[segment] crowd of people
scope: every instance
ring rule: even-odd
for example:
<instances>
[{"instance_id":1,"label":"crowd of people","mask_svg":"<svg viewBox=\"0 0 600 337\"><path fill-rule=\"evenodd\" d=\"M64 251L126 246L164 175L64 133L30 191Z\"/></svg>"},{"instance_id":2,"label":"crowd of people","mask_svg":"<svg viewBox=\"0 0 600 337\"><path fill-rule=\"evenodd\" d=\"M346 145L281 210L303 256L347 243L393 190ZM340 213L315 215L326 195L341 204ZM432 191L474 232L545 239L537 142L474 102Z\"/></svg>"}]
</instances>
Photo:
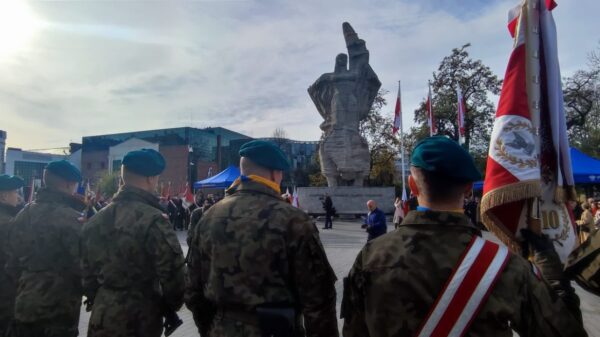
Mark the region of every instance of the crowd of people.
<instances>
[{"instance_id":1,"label":"crowd of people","mask_svg":"<svg viewBox=\"0 0 600 337\"><path fill-rule=\"evenodd\" d=\"M87 219L85 210L90 206L74 195L82 175L76 167L65 160L50 163L44 172L43 185L33 202L18 210L18 191L24 184L19 177L0 175L0 313L0 337L76 337L82 300L90 314L88 337L130 336L157 337L170 334L181 322L176 312L185 304L191 311L200 336L262 336L285 337L294 336L339 337L336 309L335 275L311 217L282 199L280 184L291 164L276 144L258 139L244 144L239 151L241 176L229 187L223 200L196 195L195 208L188 217L188 255L184 258L175 230L187 227L177 200L161 200L155 193L165 162L159 152L147 149L129 152L122 161L121 174L123 184L108 204L98 204L101 210ZM470 155L459 145L445 136L433 136L416 143L412 154L409 180L413 210L397 214L395 230L387 232L386 216L372 199L367 202L368 213L362 225L369 237L343 282L341 316L344 320L343 336L452 336L455 330L467 336L511 336L513 331L526 336L586 336L577 295L568 280L573 279L593 293L600 293L600 273L595 262L600 237L594 231L575 253L565 271L550 240L527 229L521 233L532 250L531 262L508 251L506 247L481 238L481 232L468 213L477 208L476 199L470 197L470 185L481 178ZM334 204L325 196L323 206L330 215L326 227L333 228Z\"/></svg>"}]
</instances>

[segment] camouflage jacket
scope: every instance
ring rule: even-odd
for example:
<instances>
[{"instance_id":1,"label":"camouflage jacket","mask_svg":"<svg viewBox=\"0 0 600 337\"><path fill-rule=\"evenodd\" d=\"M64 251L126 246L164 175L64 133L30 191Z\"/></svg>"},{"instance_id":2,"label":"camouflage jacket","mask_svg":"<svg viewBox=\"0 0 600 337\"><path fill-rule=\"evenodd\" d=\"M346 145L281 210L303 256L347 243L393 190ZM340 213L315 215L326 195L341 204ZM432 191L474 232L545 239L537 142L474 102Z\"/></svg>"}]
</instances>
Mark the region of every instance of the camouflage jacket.
<instances>
[{"instance_id":1,"label":"camouflage jacket","mask_svg":"<svg viewBox=\"0 0 600 337\"><path fill-rule=\"evenodd\" d=\"M59 318L77 324L81 303L80 237L81 233L81 212L86 208L84 204L73 196L49 189L43 189L37 192L36 200L25 207L14 219L9 237L10 243L10 252L7 270L17 280L18 288L15 305L15 319L22 322L31 322Z\"/></svg>"},{"instance_id":2,"label":"camouflage jacket","mask_svg":"<svg viewBox=\"0 0 600 337\"><path fill-rule=\"evenodd\" d=\"M342 315L345 320L343 332L344 337L414 336L473 236L481 234L463 214L450 212L411 211L397 229L366 244L358 256L344 284L344 295L342 303ZM556 295L546 282L536 276L529 262L520 257L511 254L507 264L491 293L464 336L511 336L514 329L521 336L587 336L575 312L570 311L561 298ZM568 296L575 296L573 292L569 292Z\"/></svg>"},{"instance_id":3,"label":"camouflage jacket","mask_svg":"<svg viewBox=\"0 0 600 337\"><path fill-rule=\"evenodd\" d=\"M103 288L126 291L130 294L129 299L139 296L162 298L170 310L177 310L183 305L184 273L184 261L181 247L172 227L154 195L140 189L126 185L117 194L111 203L96 214L83 226L82 243L83 283L85 296L94 300L98 291ZM125 297L116 300L124 301Z\"/></svg>"},{"instance_id":4,"label":"camouflage jacket","mask_svg":"<svg viewBox=\"0 0 600 337\"><path fill-rule=\"evenodd\" d=\"M186 304L190 308L201 331L206 331L213 320L205 316L207 304L217 307L252 313L258 305L288 305L296 308L299 318L303 316L305 332L301 331L296 335L331 337L338 336L336 313L335 275L327 259L316 228L307 214L287 203L272 189L260 183L249 180L228 191L228 195L205 212L192 234L188 259L189 279L186 288Z\"/></svg>"},{"instance_id":5,"label":"camouflage jacket","mask_svg":"<svg viewBox=\"0 0 600 337\"><path fill-rule=\"evenodd\" d=\"M593 231L585 242L580 245L577 249L573 251L569 257L565 273L569 279L573 279L581 286L585 289L599 296L600 296L600 231Z\"/></svg>"},{"instance_id":6,"label":"camouflage jacket","mask_svg":"<svg viewBox=\"0 0 600 337\"><path fill-rule=\"evenodd\" d=\"M16 294L16 282L6 272L4 268L7 262L8 254L8 236L10 229L10 222L17 213L18 209L9 205L0 203L0 322L11 320L13 316L14 302Z\"/></svg>"}]
</instances>

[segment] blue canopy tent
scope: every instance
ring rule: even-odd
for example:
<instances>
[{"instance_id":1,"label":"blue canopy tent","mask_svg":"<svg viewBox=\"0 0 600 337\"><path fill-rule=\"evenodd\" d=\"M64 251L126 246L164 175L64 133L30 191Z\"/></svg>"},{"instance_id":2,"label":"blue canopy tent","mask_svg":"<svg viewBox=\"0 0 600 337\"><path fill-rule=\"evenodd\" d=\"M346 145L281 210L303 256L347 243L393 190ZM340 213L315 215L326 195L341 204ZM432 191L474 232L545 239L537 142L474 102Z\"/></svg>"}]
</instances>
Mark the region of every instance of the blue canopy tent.
<instances>
[{"instance_id":1,"label":"blue canopy tent","mask_svg":"<svg viewBox=\"0 0 600 337\"><path fill-rule=\"evenodd\" d=\"M574 179L576 184L600 184L600 160L589 156L581 152L575 148L570 148Z\"/></svg>"},{"instance_id":2,"label":"blue canopy tent","mask_svg":"<svg viewBox=\"0 0 600 337\"><path fill-rule=\"evenodd\" d=\"M231 165L221 172L213 176L203 180L198 181L193 184L194 190L204 188L220 188L224 189L230 186L240 175L240 170L235 166Z\"/></svg>"},{"instance_id":3,"label":"blue canopy tent","mask_svg":"<svg viewBox=\"0 0 600 337\"><path fill-rule=\"evenodd\" d=\"M574 180L576 184L600 184L600 160L589 156L583 153L575 148L571 147L570 150ZM473 190L483 190L483 181L474 182Z\"/></svg>"}]
</instances>

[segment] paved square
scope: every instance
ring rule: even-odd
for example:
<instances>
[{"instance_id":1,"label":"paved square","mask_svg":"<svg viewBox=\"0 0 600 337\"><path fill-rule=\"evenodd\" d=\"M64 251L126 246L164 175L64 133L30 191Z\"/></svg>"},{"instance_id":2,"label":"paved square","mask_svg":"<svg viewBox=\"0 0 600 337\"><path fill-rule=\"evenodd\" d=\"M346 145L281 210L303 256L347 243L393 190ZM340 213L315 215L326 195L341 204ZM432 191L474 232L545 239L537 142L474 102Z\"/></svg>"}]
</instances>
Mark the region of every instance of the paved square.
<instances>
[{"instance_id":1,"label":"paved square","mask_svg":"<svg viewBox=\"0 0 600 337\"><path fill-rule=\"evenodd\" d=\"M323 222L318 222L320 235L330 262L338 278L338 282L336 282L337 300L337 306L338 318L340 308L342 289L342 279L348 272L352 265L357 254L366 241L366 233L360 227L360 222L335 222L333 226L333 230L322 230ZM577 292L580 297L585 327L590 337L596 336L600 336L600 299L594 295L588 293L575 285ZM176 337L195 337L199 335L193 321L191 313L185 307L178 313L185 323L171 336ZM87 336L87 326L89 318L89 314L82 309L79 330L81 336ZM187 234L184 232L176 232L185 254L188 248L185 239ZM485 232L484 236L488 239L498 241L491 235ZM340 331L343 323L343 320L338 320ZM393 226L389 226L388 231L393 230Z\"/></svg>"}]
</instances>

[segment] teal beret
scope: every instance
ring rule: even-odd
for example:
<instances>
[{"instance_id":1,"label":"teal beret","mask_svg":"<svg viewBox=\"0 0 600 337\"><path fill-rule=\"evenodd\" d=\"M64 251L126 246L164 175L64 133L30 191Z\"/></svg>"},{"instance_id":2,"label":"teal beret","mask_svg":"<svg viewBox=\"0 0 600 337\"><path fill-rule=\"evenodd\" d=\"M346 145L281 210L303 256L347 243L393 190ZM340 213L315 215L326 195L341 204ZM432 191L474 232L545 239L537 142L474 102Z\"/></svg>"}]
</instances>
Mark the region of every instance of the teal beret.
<instances>
[{"instance_id":1,"label":"teal beret","mask_svg":"<svg viewBox=\"0 0 600 337\"><path fill-rule=\"evenodd\" d=\"M76 167L70 162L66 160L60 160L56 161L52 161L46 166L46 170L54 175L63 179L67 181L74 182L80 182L82 178L80 170Z\"/></svg>"},{"instance_id":2,"label":"teal beret","mask_svg":"<svg viewBox=\"0 0 600 337\"><path fill-rule=\"evenodd\" d=\"M4 174L5 175L0 175L0 191L7 191L16 190L24 186L24 182L21 178L16 176L12 176Z\"/></svg>"},{"instance_id":3,"label":"teal beret","mask_svg":"<svg viewBox=\"0 0 600 337\"><path fill-rule=\"evenodd\" d=\"M160 175L164 171L166 164L164 157L157 151L152 149L140 149L142 150L130 151L125 155L122 161L122 165L126 167L128 171L132 172L139 175L147 177L156 176Z\"/></svg>"},{"instance_id":4,"label":"teal beret","mask_svg":"<svg viewBox=\"0 0 600 337\"><path fill-rule=\"evenodd\" d=\"M284 171L290 169L290 164L284 152L275 144L271 142L262 140L253 140L241 146L239 153L240 157L246 157L258 165L268 169Z\"/></svg>"},{"instance_id":5,"label":"teal beret","mask_svg":"<svg viewBox=\"0 0 600 337\"><path fill-rule=\"evenodd\" d=\"M424 139L417 143L413 150L411 158L411 165L426 171L439 174L459 182L472 182L481 180L481 175L476 167L473 159L469 153L455 141L443 136L432 136Z\"/></svg>"}]
</instances>

